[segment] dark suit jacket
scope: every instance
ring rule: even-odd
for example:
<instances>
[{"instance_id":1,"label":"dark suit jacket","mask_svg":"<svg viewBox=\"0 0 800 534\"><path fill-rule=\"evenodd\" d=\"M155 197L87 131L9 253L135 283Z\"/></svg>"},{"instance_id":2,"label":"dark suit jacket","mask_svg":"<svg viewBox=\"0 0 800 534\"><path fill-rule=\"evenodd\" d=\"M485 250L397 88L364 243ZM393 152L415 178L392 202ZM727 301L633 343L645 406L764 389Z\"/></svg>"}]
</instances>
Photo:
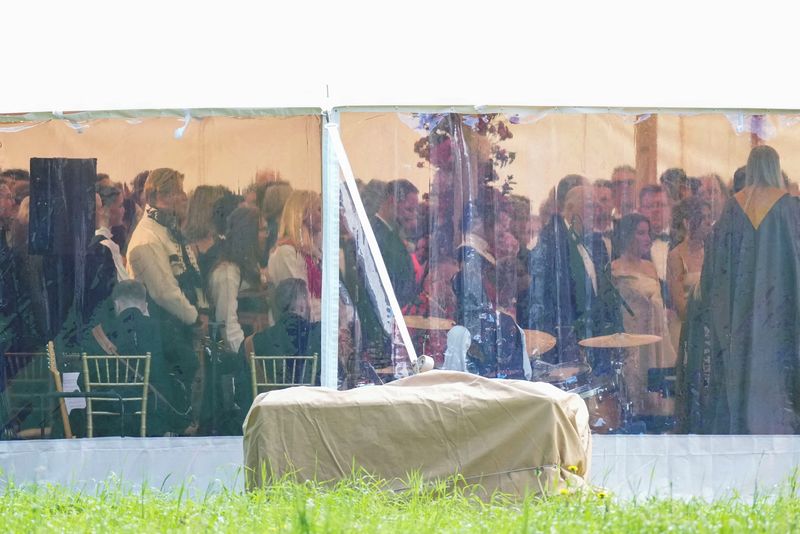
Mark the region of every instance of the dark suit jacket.
<instances>
[{"instance_id":1,"label":"dark suit jacket","mask_svg":"<svg viewBox=\"0 0 800 534\"><path fill-rule=\"evenodd\" d=\"M398 231L390 227L383 221L376 216L371 219L372 228L383 257L388 273L398 301L401 308L413 302L418 294L413 263L409 252Z\"/></svg>"},{"instance_id":2,"label":"dark suit jacket","mask_svg":"<svg viewBox=\"0 0 800 534\"><path fill-rule=\"evenodd\" d=\"M89 324L91 318L96 309L110 297L117 280L117 272L111 251L101 243L107 237L97 234L91 241L87 250L86 257L84 295L82 310L84 324Z\"/></svg>"},{"instance_id":3,"label":"dark suit jacket","mask_svg":"<svg viewBox=\"0 0 800 534\"><path fill-rule=\"evenodd\" d=\"M539 242L529 256L529 265L532 281L527 301L528 309L526 327L550 333L556 336L558 344L548 359L558 361L568 361L580 358L577 340L618 331L621 321L619 306L608 276L609 258L600 236L590 237L583 243L592 258L597 280L597 293L593 288L577 246L579 238L568 229L562 217L557 215L552 218L541 232Z\"/></svg>"}]
</instances>

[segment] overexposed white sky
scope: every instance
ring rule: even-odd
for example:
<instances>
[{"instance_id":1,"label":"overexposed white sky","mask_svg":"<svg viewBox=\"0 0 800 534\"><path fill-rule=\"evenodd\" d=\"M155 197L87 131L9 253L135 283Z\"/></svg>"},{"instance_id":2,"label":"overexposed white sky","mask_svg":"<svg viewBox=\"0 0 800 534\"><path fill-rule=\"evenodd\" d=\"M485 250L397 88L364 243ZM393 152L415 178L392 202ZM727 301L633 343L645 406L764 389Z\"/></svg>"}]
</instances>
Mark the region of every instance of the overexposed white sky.
<instances>
[{"instance_id":1,"label":"overexposed white sky","mask_svg":"<svg viewBox=\"0 0 800 534\"><path fill-rule=\"evenodd\" d=\"M327 108L339 105L497 105L800 109L796 62L796 13L782 2L704 2L679 0L659 3L630 1L472 2L405 0L393 2L316 1L203 3L143 0L129 3L32 1L4 4L0 34L0 112L162 108L313 106Z\"/></svg>"}]
</instances>

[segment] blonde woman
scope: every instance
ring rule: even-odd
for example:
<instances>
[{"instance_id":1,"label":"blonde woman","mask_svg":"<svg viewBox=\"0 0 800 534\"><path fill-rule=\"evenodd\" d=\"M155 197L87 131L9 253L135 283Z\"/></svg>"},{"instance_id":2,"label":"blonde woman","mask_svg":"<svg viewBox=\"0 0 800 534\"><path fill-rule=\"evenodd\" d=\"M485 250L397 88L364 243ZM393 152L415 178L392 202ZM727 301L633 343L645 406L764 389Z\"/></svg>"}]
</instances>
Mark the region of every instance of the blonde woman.
<instances>
[{"instance_id":1,"label":"blonde woman","mask_svg":"<svg viewBox=\"0 0 800 534\"><path fill-rule=\"evenodd\" d=\"M320 241L322 220L320 195L311 191L295 190L289 195L281 217L276 245L271 251L268 263L268 276L270 283L277 285L283 280L290 278L296 278L306 282L310 298L310 322L318 322L321 318L321 286L322 282Z\"/></svg>"}]
</instances>

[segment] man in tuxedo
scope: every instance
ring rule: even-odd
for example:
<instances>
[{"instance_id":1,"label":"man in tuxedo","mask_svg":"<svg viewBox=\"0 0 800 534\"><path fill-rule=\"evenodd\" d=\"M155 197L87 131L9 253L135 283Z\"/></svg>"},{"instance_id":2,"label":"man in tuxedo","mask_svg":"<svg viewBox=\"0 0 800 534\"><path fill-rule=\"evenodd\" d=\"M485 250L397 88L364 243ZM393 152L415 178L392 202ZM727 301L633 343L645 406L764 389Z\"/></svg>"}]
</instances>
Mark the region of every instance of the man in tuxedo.
<instances>
[{"instance_id":1,"label":"man in tuxedo","mask_svg":"<svg viewBox=\"0 0 800 534\"><path fill-rule=\"evenodd\" d=\"M114 185L97 185L96 190L96 226L95 235L87 248L86 257L83 310L83 324L88 324L92 316L100 306L106 304L117 282L130 278L118 246L112 239L112 228L121 224L124 213L122 190Z\"/></svg>"},{"instance_id":2,"label":"man in tuxedo","mask_svg":"<svg viewBox=\"0 0 800 534\"><path fill-rule=\"evenodd\" d=\"M619 331L621 320L618 303L608 274L609 258L604 246L591 246L596 192L594 186L582 185L571 187L564 183L569 177L564 177L557 188L557 202L562 208L542 230L538 244L531 253L529 263L532 280L528 301L527 328L548 332L557 338L557 346L542 358L552 363L582 360L578 340ZM564 191L563 204L558 199Z\"/></svg>"},{"instance_id":3,"label":"man in tuxedo","mask_svg":"<svg viewBox=\"0 0 800 534\"><path fill-rule=\"evenodd\" d=\"M393 290L401 309L414 302L418 292L412 250L407 239L416 229L419 198L417 188L408 180L400 179L385 183L374 180L369 183L370 196L364 193L365 198L369 196L376 198L371 204L379 206L370 216L370 223L386 267ZM384 330L383 322L385 310L378 309L369 295L370 291L365 284L362 262L356 260L357 255L352 240L346 240L343 247L349 268L345 271L344 280L348 293L352 296L359 319L364 360L379 370L393 365L398 352L390 337Z\"/></svg>"},{"instance_id":4,"label":"man in tuxedo","mask_svg":"<svg viewBox=\"0 0 800 534\"><path fill-rule=\"evenodd\" d=\"M643 187L640 192L640 213L649 219L652 239L651 252L651 259L655 265L658 276L662 282L666 280L667 258L670 248L670 237L669 233L671 217L669 197L666 190L660 185L651 184Z\"/></svg>"},{"instance_id":5,"label":"man in tuxedo","mask_svg":"<svg viewBox=\"0 0 800 534\"><path fill-rule=\"evenodd\" d=\"M594 182L595 194L592 242L592 251L593 257L600 252L595 252L594 248L601 245L606 249L606 253L610 258L612 255L612 249L613 221L612 215L614 207L613 192L613 186L612 182L608 180L599 179Z\"/></svg>"},{"instance_id":6,"label":"man in tuxedo","mask_svg":"<svg viewBox=\"0 0 800 534\"><path fill-rule=\"evenodd\" d=\"M413 232L417 221L418 189L408 180L401 179L389 182L386 187L386 196L371 221L373 230L382 255L396 296L401 308L413 302L418 293L416 283L414 265L406 239L409 234Z\"/></svg>"}]
</instances>

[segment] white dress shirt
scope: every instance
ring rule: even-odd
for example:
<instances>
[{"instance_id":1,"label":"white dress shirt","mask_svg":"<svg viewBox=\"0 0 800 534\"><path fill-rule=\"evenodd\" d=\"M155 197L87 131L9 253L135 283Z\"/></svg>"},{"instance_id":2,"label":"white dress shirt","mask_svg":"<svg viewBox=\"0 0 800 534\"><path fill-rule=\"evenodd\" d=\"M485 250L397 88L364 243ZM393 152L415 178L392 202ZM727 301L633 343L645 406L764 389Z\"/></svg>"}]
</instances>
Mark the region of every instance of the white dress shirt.
<instances>
[{"instance_id":1,"label":"white dress shirt","mask_svg":"<svg viewBox=\"0 0 800 534\"><path fill-rule=\"evenodd\" d=\"M580 255L586 271L591 281L594 294L597 295L597 277L593 261L588 251L580 240L576 240L577 249ZM571 231L571 226L565 218L564 221L568 230Z\"/></svg>"},{"instance_id":2,"label":"white dress shirt","mask_svg":"<svg viewBox=\"0 0 800 534\"><path fill-rule=\"evenodd\" d=\"M119 247L112 239L112 234L109 228L105 227L101 227L95 230L95 236L102 236L107 238L99 242L110 250L117 272L117 281L121 281L130 279L130 276L125 266Z\"/></svg>"}]
</instances>

